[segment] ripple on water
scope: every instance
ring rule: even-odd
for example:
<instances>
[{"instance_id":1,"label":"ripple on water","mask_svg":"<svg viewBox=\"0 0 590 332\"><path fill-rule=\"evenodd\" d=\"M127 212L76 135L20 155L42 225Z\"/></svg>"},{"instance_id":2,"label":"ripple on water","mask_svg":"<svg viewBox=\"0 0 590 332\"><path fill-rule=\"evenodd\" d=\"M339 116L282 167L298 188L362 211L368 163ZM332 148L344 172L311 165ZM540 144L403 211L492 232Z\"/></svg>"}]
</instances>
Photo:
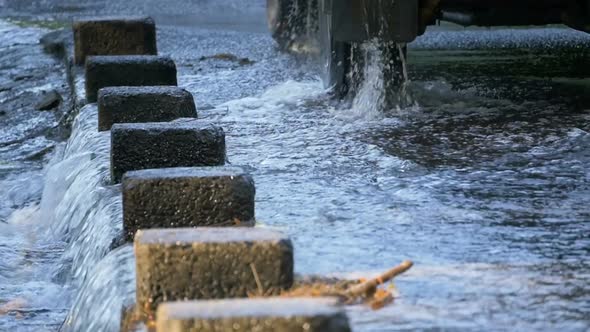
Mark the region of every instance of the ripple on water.
<instances>
[{"instance_id":1,"label":"ripple on water","mask_svg":"<svg viewBox=\"0 0 590 332\"><path fill-rule=\"evenodd\" d=\"M402 296L397 304L371 316L353 309L355 326L360 330L388 330L393 323L402 328L474 328L515 326L523 329L558 326L574 330L587 327L589 292L587 259L590 246L588 215L588 162L587 103L578 111L575 90L557 100L512 101L511 96L489 98L478 89L457 89L449 82L415 82L412 88L419 106L365 117L358 110L332 106L325 95L315 93L318 82L288 82L274 87L258 97L250 97L226 103L207 114L226 128L230 161L252 170L257 184L258 219L267 226L283 229L293 237L296 249L296 264L298 272L311 273L384 269L407 257L417 259L417 267L398 283Z\"/></svg>"}]
</instances>

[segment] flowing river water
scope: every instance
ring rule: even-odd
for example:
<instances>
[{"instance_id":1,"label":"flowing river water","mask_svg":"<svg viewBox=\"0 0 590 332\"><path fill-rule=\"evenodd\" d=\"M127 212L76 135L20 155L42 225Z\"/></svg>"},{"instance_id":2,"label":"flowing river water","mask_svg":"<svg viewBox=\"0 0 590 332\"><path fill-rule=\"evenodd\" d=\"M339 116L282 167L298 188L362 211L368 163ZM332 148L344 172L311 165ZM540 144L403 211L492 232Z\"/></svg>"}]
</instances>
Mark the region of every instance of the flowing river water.
<instances>
[{"instance_id":1,"label":"flowing river water","mask_svg":"<svg viewBox=\"0 0 590 332\"><path fill-rule=\"evenodd\" d=\"M270 37L252 21L243 29L221 29L208 21L201 26L161 25L158 32L160 54L173 56L179 68L179 85L194 93L202 121L211 121L226 129L229 163L242 166L254 176L257 190L256 212L259 225L284 231L294 240L296 273L365 276L388 268L405 259L413 259L416 267L396 281L396 303L376 312L361 306L347 309L355 331L434 330L546 330L583 331L590 329L590 142L590 37L564 28L432 31L409 46L409 66L411 106L383 112L375 104L376 68L369 65L365 85L352 103L335 103L322 88L314 59L279 53ZM134 260L130 245L109 252L111 241L121 227L120 187L109 185L109 133L97 133L96 112L91 106L81 110L67 142L60 141L55 131L60 114L34 111L32 102L41 90L64 89L65 73L59 61L42 54L38 40L47 30L0 21L0 148L0 331L117 331L122 306L134 299ZM225 52L252 60L247 64L203 57Z\"/></svg>"}]
</instances>

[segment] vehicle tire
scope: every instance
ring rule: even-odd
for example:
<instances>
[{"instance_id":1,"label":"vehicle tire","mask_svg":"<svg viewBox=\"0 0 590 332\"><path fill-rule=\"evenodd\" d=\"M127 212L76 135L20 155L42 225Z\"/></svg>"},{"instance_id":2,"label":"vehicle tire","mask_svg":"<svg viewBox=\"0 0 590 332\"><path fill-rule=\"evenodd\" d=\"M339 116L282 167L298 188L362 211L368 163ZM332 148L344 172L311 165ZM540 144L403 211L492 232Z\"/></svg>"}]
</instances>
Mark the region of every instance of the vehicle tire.
<instances>
[{"instance_id":1,"label":"vehicle tire","mask_svg":"<svg viewBox=\"0 0 590 332\"><path fill-rule=\"evenodd\" d=\"M317 4L318 0L267 0L267 20L270 32L277 43L282 50L288 50L294 42L305 39L317 32Z\"/></svg>"},{"instance_id":2,"label":"vehicle tire","mask_svg":"<svg viewBox=\"0 0 590 332\"><path fill-rule=\"evenodd\" d=\"M336 41L333 37L331 31L331 16L321 12L319 14L319 32L320 56L321 74L325 89L330 89L339 99L344 97L348 94L349 86L348 77L351 71L352 66L351 59L352 43Z\"/></svg>"}]
</instances>

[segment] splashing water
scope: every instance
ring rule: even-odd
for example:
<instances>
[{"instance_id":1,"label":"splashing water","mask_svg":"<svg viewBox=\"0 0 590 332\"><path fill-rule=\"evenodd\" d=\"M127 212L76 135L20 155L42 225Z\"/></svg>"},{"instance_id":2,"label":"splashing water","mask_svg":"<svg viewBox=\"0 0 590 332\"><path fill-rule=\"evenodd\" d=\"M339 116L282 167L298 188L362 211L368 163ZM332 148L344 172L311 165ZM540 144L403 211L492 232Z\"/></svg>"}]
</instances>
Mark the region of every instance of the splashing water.
<instances>
[{"instance_id":1,"label":"splashing water","mask_svg":"<svg viewBox=\"0 0 590 332\"><path fill-rule=\"evenodd\" d=\"M398 44L374 39L354 47L353 60L359 64L353 69L352 78L359 81L352 84L356 87L352 104L352 108L358 110L360 114L369 117L381 116L385 113L391 115L400 112L404 109L418 106L412 95L408 73L405 49L405 44Z\"/></svg>"},{"instance_id":2,"label":"splashing water","mask_svg":"<svg viewBox=\"0 0 590 332\"><path fill-rule=\"evenodd\" d=\"M121 323L121 314L124 309L135 302L135 270L133 250L132 246L123 246L111 252L91 270L91 275L79 291L77 296L60 332L77 331L118 331Z\"/></svg>"},{"instance_id":3,"label":"splashing water","mask_svg":"<svg viewBox=\"0 0 590 332\"><path fill-rule=\"evenodd\" d=\"M110 179L109 164L110 132L97 132L98 123L96 105L89 105L82 109L73 126L73 134L65 148L62 160L48 168L45 188L41 205L41 212L46 218L45 223L54 238L63 240L68 243L62 261L60 275L68 275L74 283L79 284L85 280L89 271L109 250L109 245L121 228L122 211L119 187L109 185Z\"/></svg>"}]
</instances>

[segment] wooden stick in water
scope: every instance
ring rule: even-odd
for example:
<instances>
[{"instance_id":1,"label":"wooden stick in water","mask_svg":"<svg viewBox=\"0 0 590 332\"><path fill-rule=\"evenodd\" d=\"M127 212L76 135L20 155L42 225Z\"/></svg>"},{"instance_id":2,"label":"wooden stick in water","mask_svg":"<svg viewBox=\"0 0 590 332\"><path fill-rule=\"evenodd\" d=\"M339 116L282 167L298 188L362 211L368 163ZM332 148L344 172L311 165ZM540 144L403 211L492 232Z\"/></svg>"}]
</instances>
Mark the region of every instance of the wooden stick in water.
<instances>
[{"instance_id":1,"label":"wooden stick in water","mask_svg":"<svg viewBox=\"0 0 590 332\"><path fill-rule=\"evenodd\" d=\"M378 286L387 282L410 269L413 265L413 262L409 261L404 261L399 265L386 272L375 278L366 281L357 285L351 287L345 292L345 296L349 298L355 298L361 296L366 295L374 291Z\"/></svg>"}]
</instances>

